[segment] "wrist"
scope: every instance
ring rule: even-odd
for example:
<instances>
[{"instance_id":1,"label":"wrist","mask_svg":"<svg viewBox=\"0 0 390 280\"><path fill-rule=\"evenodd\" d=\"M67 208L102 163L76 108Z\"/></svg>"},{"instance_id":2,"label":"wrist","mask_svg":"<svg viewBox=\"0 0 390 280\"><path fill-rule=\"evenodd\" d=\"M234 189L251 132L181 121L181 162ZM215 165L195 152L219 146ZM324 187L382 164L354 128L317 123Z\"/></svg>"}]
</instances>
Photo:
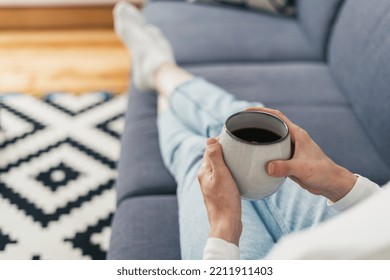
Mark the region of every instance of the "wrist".
<instances>
[{"instance_id":1,"label":"wrist","mask_svg":"<svg viewBox=\"0 0 390 280\"><path fill-rule=\"evenodd\" d=\"M333 178L331 186L328 193L324 195L326 197L331 201L334 203L341 199L345 196L351 191L355 184L357 180L357 176L348 170L340 166L336 165L334 172L333 170L333 174L334 175L329 178Z\"/></svg>"},{"instance_id":2,"label":"wrist","mask_svg":"<svg viewBox=\"0 0 390 280\"><path fill-rule=\"evenodd\" d=\"M241 220L236 222L226 221L218 221L217 223L211 224L210 232L209 237L212 237L222 239L230 243L232 243L238 246L239 245L239 241L242 231L242 224Z\"/></svg>"}]
</instances>

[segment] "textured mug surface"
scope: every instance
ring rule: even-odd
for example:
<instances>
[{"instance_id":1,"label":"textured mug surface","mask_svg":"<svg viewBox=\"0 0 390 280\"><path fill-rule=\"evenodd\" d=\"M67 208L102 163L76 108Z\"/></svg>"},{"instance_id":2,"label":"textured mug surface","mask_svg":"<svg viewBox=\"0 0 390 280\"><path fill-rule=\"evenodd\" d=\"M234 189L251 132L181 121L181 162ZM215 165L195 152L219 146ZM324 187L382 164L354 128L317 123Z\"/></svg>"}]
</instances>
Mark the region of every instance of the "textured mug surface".
<instances>
[{"instance_id":1,"label":"textured mug surface","mask_svg":"<svg viewBox=\"0 0 390 280\"><path fill-rule=\"evenodd\" d=\"M286 124L278 117L268 113L260 112L239 112L229 117L225 123L219 141L222 147L224 160L238 186L242 198L250 200L259 200L274 193L284 182L286 178L275 178L267 175L265 168L269 161L281 159L286 160L291 157L291 146L289 130ZM245 128L257 128L266 129L279 135L280 139L274 142L258 143L249 142L239 138L232 134L232 131Z\"/></svg>"}]
</instances>

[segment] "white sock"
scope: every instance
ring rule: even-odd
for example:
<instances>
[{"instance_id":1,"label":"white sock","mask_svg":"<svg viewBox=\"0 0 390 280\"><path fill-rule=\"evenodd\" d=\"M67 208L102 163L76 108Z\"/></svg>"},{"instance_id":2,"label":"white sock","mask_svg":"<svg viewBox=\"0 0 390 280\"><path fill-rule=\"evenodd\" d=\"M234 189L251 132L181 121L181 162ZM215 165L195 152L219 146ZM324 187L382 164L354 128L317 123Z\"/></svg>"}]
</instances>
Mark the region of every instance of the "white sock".
<instances>
[{"instance_id":1,"label":"white sock","mask_svg":"<svg viewBox=\"0 0 390 280\"><path fill-rule=\"evenodd\" d=\"M160 66L166 63L175 63L173 53L169 43L157 27L147 24L146 20L142 14L132 5L124 1L120 1L114 8L115 30L117 35L131 51L133 66L133 81L136 87L144 91L154 89L154 80L156 72Z\"/></svg>"}]
</instances>

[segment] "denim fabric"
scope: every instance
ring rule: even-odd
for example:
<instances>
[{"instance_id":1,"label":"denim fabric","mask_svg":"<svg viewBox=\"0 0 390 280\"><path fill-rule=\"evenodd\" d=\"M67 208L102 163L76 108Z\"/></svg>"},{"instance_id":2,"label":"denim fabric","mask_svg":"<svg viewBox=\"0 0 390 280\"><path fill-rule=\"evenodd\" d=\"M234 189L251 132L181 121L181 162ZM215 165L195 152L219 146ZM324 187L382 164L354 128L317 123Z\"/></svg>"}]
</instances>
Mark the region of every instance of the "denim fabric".
<instances>
[{"instance_id":1,"label":"denim fabric","mask_svg":"<svg viewBox=\"0 0 390 280\"><path fill-rule=\"evenodd\" d=\"M201 163L207 137L214 137L218 135L222 128L225 119L231 114L249 106L257 106L262 104L237 100L232 95L202 79L195 79L178 87L171 97L170 102L171 109L159 116L158 123L161 151L164 162L177 181L178 185L179 226L180 232L181 254L183 259L201 259L204 247L208 237L209 227L207 214L196 175ZM283 235L312 226L330 217L335 214L333 210L327 207L325 198L312 195L301 188L292 181L288 179L281 189L271 196L256 202L242 200L242 219L244 227L240 242L241 254L241 259L259 259L265 256L272 247Z\"/></svg>"}]
</instances>

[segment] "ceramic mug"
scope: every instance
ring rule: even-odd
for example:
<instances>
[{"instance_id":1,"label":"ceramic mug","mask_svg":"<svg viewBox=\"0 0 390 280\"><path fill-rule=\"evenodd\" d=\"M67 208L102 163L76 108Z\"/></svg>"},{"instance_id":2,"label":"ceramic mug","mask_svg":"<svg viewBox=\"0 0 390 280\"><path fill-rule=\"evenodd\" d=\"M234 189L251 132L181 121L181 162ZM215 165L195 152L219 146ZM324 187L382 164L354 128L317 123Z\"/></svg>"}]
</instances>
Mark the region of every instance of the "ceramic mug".
<instances>
[{"instance_id":1,"label":"ceramic mug","mask_svg":"<svg viewBox=\"0 0 390 280\"><path fill-rule=\"evenodd\" d=\"M275 178L266 174L266 165L269 161L276 160L286 160L291 158L291 146L289 130L285 122L275 115L263 112L250 112L244 111L232 115L226 121L221 134L219 141L222 147L224 160L238 186L242 198L249 200L258 200L263 198L272 194L282 185L286 178ZM237 131L246 128L264 129L272 132L277 135L277 139L273 141L269 142L256 141L256 142L245 140L237 136Z\"/></svg>"}]
</instances>

